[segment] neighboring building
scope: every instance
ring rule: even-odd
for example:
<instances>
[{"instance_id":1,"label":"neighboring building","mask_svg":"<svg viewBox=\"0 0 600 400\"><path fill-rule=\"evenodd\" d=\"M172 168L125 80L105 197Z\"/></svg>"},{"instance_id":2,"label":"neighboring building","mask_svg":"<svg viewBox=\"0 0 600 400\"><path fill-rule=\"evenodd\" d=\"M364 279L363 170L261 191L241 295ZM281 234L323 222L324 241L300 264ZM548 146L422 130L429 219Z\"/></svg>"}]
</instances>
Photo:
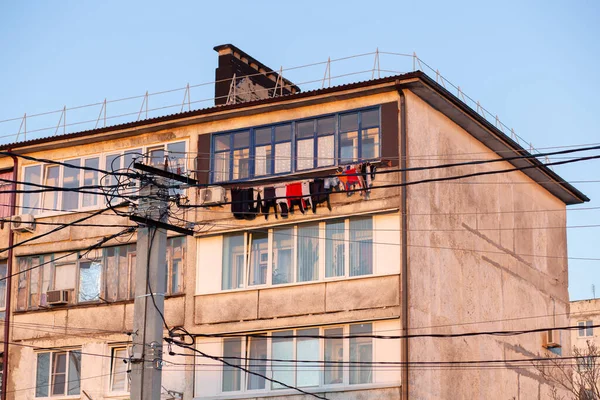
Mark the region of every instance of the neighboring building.
<instances>
[{"instance_id":1,"label":"neighboring building","mask_svg":"<svg viewBox=\"0 0 600 400\"><path fill-rule=\"evenodd\" d=\"M538 328L568 325L566 207L589 199L535 159L406 172L406 168L469 160L492 160L529 153L421 71L306 92L232 45L217 46L219 57L215 94L218 106L109 127L2 146L28 156L103 168L121 169L140 153L148 163L168 157L209 189L186 189L191 204L207 207L187 209L181 217L199 224L195 237L169 236L165 314L168 326L182 326L191 333L218 335L196 340L196 349L290 385L334 399L394 399L406 391L411 399L502 399L543 397L550 388L531 370L519 367L464 369L415 366L414 362L528 358L544 351L544 337L534 335L455 338L375 339L370 334L392 335ZM51 397L93 399L128 398L127 366L119 358L127 356L133 315L132 274L135 263L135 235L124 243L113 241L82 258L67 254L86 248L131 222L126 218L107 213L85 222L115 226L99 227L71 227L14 249L13 271L27 271L13 281L7 398L28 399ZM163 371L164 398L228 399L299 396L296 391L179 348L172 350L189 356L166 356ZM68 192L19 195L19 214L32 213L38 222L33 233L16 233L16 242L55 228L45 224L70 222L104 206L102 197ZM262 201L284 196L303 196L302 183L332 175L349 165L376 170L374 174L336 176L348 185L372 184L369 193L347 191L350 185L329 194L330 210L325 197L315 196L316 208L284 214L288 202L255 217L247 189L260 189ZM16 170L19 181L68 187L99 183L102 177L91 172L20 159ZM410 182L514 167L535 166L521 171L466 179L405 185ZM570 337L556 333L555 341L565 349L570 347ZM51 298L65 289L69 294L66 304ZM10 171L14 160L2 157L0 167ZM244 338L221 338L225 334L254 334ZM548 315L546 319L525 320L514 317ZM384 363L410 361L408 369ZM7 244L9 230L0 231ZM311 362L289 364L289 359Z\"/></svg>"},{"instance_id":2,"label":"neighboring building","mask_svg":"<svg viewBox=\"0 0 600 400\"><path fill-rule=\"evenodd\" d=\"M600 299L589 299L585 300L573 301L570 304L570 326L578 326L579 329L571 331L571 342L572 346L577 347L583 350L587 348L587 342L589 341L597 346L600 346L600 330L593 325L600 325Z\"/></svg>"}]
</instances>

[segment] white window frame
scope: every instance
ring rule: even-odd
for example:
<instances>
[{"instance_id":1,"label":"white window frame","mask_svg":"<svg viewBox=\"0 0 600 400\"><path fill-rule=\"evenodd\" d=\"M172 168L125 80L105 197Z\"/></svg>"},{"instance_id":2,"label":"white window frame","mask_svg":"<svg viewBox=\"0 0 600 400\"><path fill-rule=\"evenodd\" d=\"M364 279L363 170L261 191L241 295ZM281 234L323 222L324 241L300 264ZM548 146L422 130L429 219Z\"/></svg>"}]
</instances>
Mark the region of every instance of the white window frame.
<instances>
[{"instance_id":1,"label":"white window frame","mask_svg":"<svg viewBox=\"0 0 600 400\"><path fill-rule=\"evenodd\" d=\"M257 289L269 287L283 287L287 286L309 284L319 282L352 279L358 279L373 276L377 274L377 267L375 235L376 230L375 223L375 219L373 215L364 215L366 216L346 217L316 221L308 221L301 223L282 225L269 228L257 228L256 230L263 232L268 230L268 255L267 278L265 284L249 285L250 274L249 261L250 255L249 240L252 230L241 232L235 232L224 234L234 236L243 234L244 240L244 254L245 258L243 275L244 277L241 287L229 289L222 289L223 285L223 280L222 282L224 263L221 264L219 292L225 292ZM372 271L370 274L356 275L350 275L350 220L372 217L373 225L372 234L371 238L372 242ZM310 225L312 224L318 224L319 234L319 254L318 279L298 282L298 229L299 225ZM293 243L292 264L292 281L278 284L273 284L272 280L273 274L273 258L274 232L279 229L288 229L292 228ZM326 222L337 221L344 220L344 275L325 277L326 253ZM222 246L221 251L221 257L223 257L224 248Z\"/></svg>"},{"instance_id":2,"label":"white window frame","mask_svg":"<svg viewBox=\"0 0 600 400\"><path fill-rule=\"evenodd\" d=\"M83 358L80 359L79 384L79 394L68 395L69 378L70 356L70 352L78 351L82 356L81 348L68 348L52 351L43 351L35 352L35 356L36 360L35 365L35 382L37 383L38 378L37 374L38 368L38 355L46 353L50 354L50 359L48 369L48 396L44 397L37 397L36 394L37 387L33 389L33 398L38 399L54 399L58 398L65 399L80 399L82 390L81 385ZM65 394L52 395L52 384L53 364L55 355L59 354L64 353L66 354L65 378Z\"/></svg>"},{"instance_id":3,"label":"white window frame","mask_svg":"<svg viewBox=\"0 0 600 400\"><path fill-rule=\"evenodd\" d=\"M115 351L125 350L128 357L130 354L130 347L125 344L116 344L109 346L110 357L109 362L109 372L107 386L107 392L112 396L125 396L130 394L131 389L130 374L127 374L126 381L126 391L118 390L113 390L113 380L114 368L116 363L123 363L123 360L115 357Z\"/></svg>"},{"instance_id":4,"label":"white window frame","mask_svg":"<svg viewBox=\"0 0 600 400\"><path fill-rule=\"evenodd\" d=\"M84 166L87 159L99 158L99 169L108 171L110 167L106 165L106 160L107 156L116 155L122 155L132 150L141 149L141 153L146 155L149 149L154 149L161 146L163 147L166 155L168 155L168 146L174 143L183 142L185 145L185 152L189 150L189 138L180 138L180 139L149 145L139 146L135 146L116 151L109 151L76 157L61 158L59 162L66 162L76 159L80 160L80 166ZM83 207L83 193L78 193L78 208L71 210L67 210L63 208L62 199L64 192L58 192L57 210L62 210L64 211L19 208L18 214L33 214L38 218L100 209L107 206L105 199L99 190L98 200L96 205ZM21 166L21 173L20 177L24 178L26 168L40 165L40 183L45 186L46 171L49 166L57 166L59 170L58 186L63 187L64 174L65 166L49 163L34 163ZM43 204L45 192L37 193L38 197L38 204L37 208L45 208ZM80 168L79 186L83 186L85 171ZM18 197L18 205L23 206L25 193L20 193ZM189 158L185 157L186 170L190 172ZM103 177L102 173L98 172L98 183L99 185ZM21 190L25 185L20 185ZM57 193L55 192L46 192L49 193ZM91 191L94 189L87 189Z\"/></svg>"},{"instance_id":5,"label":"white window frame","mask_svg":"<svg viewBox=\"0 0 600 400\"><path fill-rule=\"evenodd\" d=\"M593 337L594 333L593 332L594 328L588 328L587 323L588 325L588 321L593 327L593 321L588 319L589 320L581 320L577 322L578 328L578 333L577 337L580 338L586 338ZM592 334L588 336L588 329L592 329ZM581 331L583 328L583 335L581 335Z\"/></svg>"},{"instance_id":6,"label":"white window frame","mask_svg":"<svg viewBox=\"0 0 600 400\"><path fill-rule=\"evenodd\" d=\"M377 368L371 365L371 383L364 383L350 384L350 343L350 339L342 339L343 347L343 382L331 384L324 384L324 363L322 363L319 372L319 384L315 386L303 386L302 389L311 390L341 388L354 389L373 386L377 386ZM286 395L289 389L284 387L275 389L271 388L274 383L265 378L265 389L259 389L247 390L248 373L240 370L240 391L223 391L223 375L224 367L221 365L218 384L219 390L219 396L231 396L237 398L242 395L250 397L254 395L261 397L267 395L271 396ZM275 380L273 372L273 362L268 360L278 357L273 357L272 345L273 333L290 331L292 335L296 336L299 331L318 327L318 335L324 336L325 330L342 328L342 335L347 336L350 332L350 325L358 325L362 323L353 323L351 324L340 324L328 326L291 328L262 332L253 332L253 335L267 334L267 347L266 376ZM249 341L247 337L241 337L241 357L246 358L250 357ZM319 362L324 361L325 351L325 338L319 338ZM298 337L292 338L293 355L292 360L305 359L297 355ZM372 358L375 363L377 352L376 348L377 340L371 338ZM293 387L297 385L297 368L305 363L296 363L294 367L294 382L288 384ZM252 360L241 360L241 367L249 369L248 364ZM363 323L372 325L372 334L375 334L375 322L368 321ZM223 357L224 341L221 338L221 353Z\"/></svg>"}]
</instances>

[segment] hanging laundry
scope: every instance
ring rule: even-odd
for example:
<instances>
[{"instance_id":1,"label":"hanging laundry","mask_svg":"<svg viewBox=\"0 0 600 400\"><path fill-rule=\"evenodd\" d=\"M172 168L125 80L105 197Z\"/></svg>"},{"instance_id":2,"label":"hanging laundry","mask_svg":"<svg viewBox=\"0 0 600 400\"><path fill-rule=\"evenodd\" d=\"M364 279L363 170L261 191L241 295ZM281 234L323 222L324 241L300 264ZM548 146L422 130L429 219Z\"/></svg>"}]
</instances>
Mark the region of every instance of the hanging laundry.
<instances>
[{"instance_id":1,"label":"hanging laundry","mask_svg":"<svg viewBox=\"0 0 600 400\"><path fill-rule=\"evenodd\" d=\"M311 197L310 185L310 181L303 181L301 182L302 190L302 199L304 203L304 205L307 210L310 206L310 208L314 208Z\"/></svg>"},{"instance_id":2,"label":"hanging laundry","mask_svg":"<svg viewBox=\"0 0 600 400\"><path fill-rule=\"evenodd\" d=\"M252 205L254 205L253 189L244 189L233 188L231 191L231 201L232 199L231 209L235 219L244 219L251 220L256 217L256 208Z\"/></svg>"},{"instance_id":3,"label":"hanging laundry","mask_svg":"<svg viewBox=\"0 0 600 400\"><path fill-rule=\"evenodd\" d=\"M333 177L325 178L324 181L324 186L325 190L329 191L333 191L334 189L338 191L342 190L341 186L342 184L340 181L339 177L335 176Z\"/></svg>"},{"instance_id":4,"label":"hanging laundry","mask_svg":"<svg viewBox=\"0 0 600 400\"><path fill-rule=\"evenodd\" d=\"M332 178L328 178L326 179L316 179L310 183L310 188L312 208L313 213L316 213L316 205L326 202L327 206L330 211L332 210L330 202L329 189L325 187L327 180Z\"/></svg>"},{"instance_id":5,"label":"hanging laundry","mask_svg":"<svg viewBox=\"0 0 600 400\"><path fill-rule=\"evenodd\" d=\"M289 212L293 212L295 206L298 205L302 213L305 213L306 208L306 204L303 198L302 188L302 184L298 182L299 183L291 183L286 185L286 190L287 204L289 208Z\"/></svg>"},{"instance_id":6,"label":"hanging laundry","mask_svg":"<svg viewBox=\"0 0 600 400\"><path fill-rule=\"evenodd\" d=\"M275 217L278 218L277 207L276 192L274 187L263 187L263 192L262 211L264 215L266 220L268 219L269 211L272 206Z\"/></svg>"},{"instance_id":7,"label":"hanging laundry","mask_svg":"<svg viewBox=\"0 0 600 400\"><path fill-rule=\"evenodd\" d=\"M257 187L259 188L253 188L253 206L256 211L256 214L261 213L263 204L262 206L263 188L261 187Z\"/></svg>"},{"instance_id":8,"label":"hanging laundry","mask_svg":"<svg viewBox=\"0 0 600 400\"><path fill-rule=\"evenodd\" d=\"M275 187L275 193L276 203L279 208L279 213L283 218L287 218L289 214L289 206L287 198L287 190L286 185L279 185Z\"/></svg>"}]
</instances>

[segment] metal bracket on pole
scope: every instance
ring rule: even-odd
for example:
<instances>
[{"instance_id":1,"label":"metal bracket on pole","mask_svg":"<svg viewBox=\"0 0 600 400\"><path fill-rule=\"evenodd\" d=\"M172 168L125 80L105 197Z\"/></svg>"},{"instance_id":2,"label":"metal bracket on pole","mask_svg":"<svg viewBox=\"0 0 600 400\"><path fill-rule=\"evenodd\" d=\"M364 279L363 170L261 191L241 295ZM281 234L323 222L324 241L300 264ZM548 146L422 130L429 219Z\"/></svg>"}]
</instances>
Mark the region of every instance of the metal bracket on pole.
<instances>
[{"instance_id":1,"label":"metal bracket on pole","mask_svg":"<svg viewBox=\"0 0 600 400\"><path fill-rule=\"evenodd\" d=\"M482 108L479 101L477 101L477 113L480 113L485 119L485 110L484 112L483 106Z\"/></svg>"},{"instance_id":2,"label":"metal bracket on pole","mask_svg":"<svg viewBox=\"0 0 600 400\"><path fill-rule=\"evenodd\" d=\"M104 125L102 126L106 127L106 108L107 102L106 97L104 101L102 104L101 110L100 110L95 127L96 129L103 114Z\"/></svg>"},{"instance_id":3,"label":"metal bracket on pole","mask_svg":"<svg viewBox=\"0 0 600 400\"><path fill-rule=\"evenodd\" d=\"M55 131L55 136L57 133L62 121L63 129L63 134L66 133L66 106L64 106L63 111L62 109L61 115L59 120Z\"/></svg>"},{"instance_id":4,"label":"metal bracket on pole","mask_svg":"<svg viewBox=\"0 0 600 400\"><path fill-rule=\"evenodd\" d=\"M21 130L24 128L24 140L27 140L27 127L26 123L27 119L26 113L25 113L20 125L19 130L16 137L16 141L18 142L20 134L21 134Z\"/></svg>"},{"instance_id":5,"label":"metal bracket on pole","mask_svg":"<svg viewBox=\"0 0 600 400\"><path fill-rule=\"evenodd\" d=\"M139 111L137 120L139 121L141 117L142 112L144 109L144 105L145 107L145 117L147 120L148 116L148 97L149 99L148 91L146 91L145 95L144 95L142 104Z\"/></svg>"},{"instance_id":6,"label":"metal bracket on pole","mask_svg":"<svg viewBox=\"0 0 600 400\"><path fill-rule=\"evenodd\" d=\"M514 128L511 128L511 138L517 142L519 145L519 139L514 130Z\"/></svg>"},{"instance_id":7,"label":"metal bracket on pole","mask_svg":"<svg viewBox=\"0 0 600 400\"><path fill-rule=\"evenodd\" d=\"M328 87L332 86L331 85L331 60L329 56L326 65L326 67L324 75L322 82L322 88L324 88L326 79L328 79Z\"/></svg>"},{"instance_id":8,"label":"metal bracket on pole","mask_svg":"<svg viewBox=\"0 0 600 400\"><path fill-rule=\"evenodd\" d=\"M436 69L436 82L440 83L445 88L446 88L445 83L445 81L442 75L440 74L439 70ZM439 82L438 81L439 78Z\"/></svg>"},{"instance_id":9,"label":"metal bracket on pole","mask_svg":"<svg viewBox=\"0 0 600 400\"><path fill-rule=\"evenodd\" d=\"M188 111L191 111L190 89L190 87L189 83L188 83L185 90L181 108L181 111L179 112L183 112L184 107L186 102L186 98L187 96Z\"/></svg>"},{"instance_id":10,"label":"metal bracket on pole","mask_svg":"<svg viewBox=\"0 0 600 400\"><path fill-rule=\"evenodd\" d=\"M500 120L499 119L498 115L496 115L495 120L496 129L497 128L499 129L504 133L502 126L502 124Z\"/></svg>"},{"instance_id":11,"label":"metal bracket on pole","mask_svg":"<svg viewBox=\"0 0 600 400\"><path fill-rule=\"evenodd\" d=\"M232 78L228 95L227 99L226 104L235 104L236 102L236 75L235 72Z\"/></svg>"},{"instance_id":12,"label":"metal bracket on pole","mask_svg":"<svg viewBox=\"0 0 600 400\"><path fill-rule=\"evenodd\" d=\"M466 103L466 99L463 92L461 90L459 85L457 88L457 92L458 96L457 96L460 100L462 97L462 101L465 103Z\"/></svg>"},{"instance_id":13,"label":"metal bracket on pole","mask_svg":"<svg viewBox=\"0 0 600 400\"><path fill-rule=\"evenodd\" d=\"M372 78L370 79L374 79L375 75L375 71L377 70L377 74L379 79L380 77L380 63L378 46L376 49L374 63L372 73Z\"/></svg>"}]
</instances>

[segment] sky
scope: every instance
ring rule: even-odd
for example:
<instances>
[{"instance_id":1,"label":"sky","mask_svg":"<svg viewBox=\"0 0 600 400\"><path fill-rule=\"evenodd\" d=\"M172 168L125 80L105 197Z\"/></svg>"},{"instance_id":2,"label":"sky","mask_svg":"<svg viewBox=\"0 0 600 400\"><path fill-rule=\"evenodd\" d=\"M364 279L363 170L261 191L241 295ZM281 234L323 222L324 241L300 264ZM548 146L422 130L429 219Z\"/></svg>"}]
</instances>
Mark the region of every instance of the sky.
<instances>
[{"instance_id":1,"label":"sky","mask_svg":"<svg viewBox=\"0 0 600 400\"><path fill-rule=\"evenodd\" d=\"M330 2L306 0L301 2L231 1L226 2L176 1L32 1L28 2L1 0L0 5L0 137L0 143L12 142L21 125L20 117L88 104L97 105L67 112L65 131L70 132L92 128L103 114L102 103L107 98L108 125L122 121L145 117L144 97L118 102L109 101L213 81L217 58L213 46L230 42L275 69L304 65L376 51L410 54L414 53L498 117L535 148L600 143L598 120L600 75L597 71L600 58L600 1L508 1L496 2L426 1L358 1ZM569 260L569 290L572 301L592 297L592 284L600 297L600 261ZM592 200L582 206L569 206L567 226L600 224L600 210L575 210L600 206L600 183L583 182L573 183ZM569 257L600 258L599 228L569 228L568 245ZM28 139L62 132L64 118L60 112L27 119ZM567 181L600 181L600 161L589 161L554 168ZM151 96L148 102L151 117L180 111L179 107L161 108L183 102L184 90ZM316 81L300 86L304 89L319 87L325 70L321 64L284 74L295 82ZM331 76L373 68L373 55L331 63ZM380 68L407 72L413 68L411 57L380 55ZM213 87L207 85L191 88L192 108L210 107ZM369 74L347 76L345 82L371 78Z\"/></svg>"}]
</instances>

